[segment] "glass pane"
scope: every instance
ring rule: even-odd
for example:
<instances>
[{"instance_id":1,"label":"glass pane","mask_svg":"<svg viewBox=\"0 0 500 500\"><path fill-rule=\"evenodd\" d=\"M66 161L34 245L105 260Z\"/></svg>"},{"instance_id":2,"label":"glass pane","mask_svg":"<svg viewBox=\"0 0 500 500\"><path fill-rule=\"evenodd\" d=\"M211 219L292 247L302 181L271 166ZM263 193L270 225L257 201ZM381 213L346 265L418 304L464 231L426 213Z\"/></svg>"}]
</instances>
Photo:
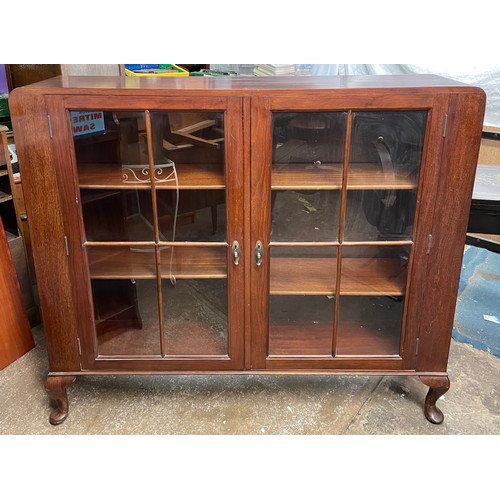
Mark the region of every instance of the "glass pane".
<instances>
[{"instance_id":1,"label":"glass pane","mask_svg":"<svg viewBox=\"0 0 500 500\"><path fill-rule=\"evenodd\" d=\"M113 247L86 247L91 283L98 351L99 355L161 355L159 325L155 251L154 246L130 247Z\"/></svg>"},{"instance_id":2,"label":"glass pane","mask_svg":"<svg viewBox=\"0 0 500 500\"><path fill-rule=\"evenodd\" d=\"M271 241L337 241L338 237L340 205L340 191L342 184L342 167L345 136L346 113L305 112L303 113L273 113L273 162L271 178L272 196L271 202L272 224Z\"/></svg>"},{"instance_id":3,"label":"glass pane","mask_svg":"<svg viewBox=\"0 0 500 500\"><path fill-rule=\"evenodd\" d=\"M156 184L159 222L160 226L160 241L226 241L226 208L224 128L224 114L219 112L183 111L173 112L152 112L151 116L153 148L155 159L159 158L171 165L172 173L166 181Z\"/></svg>"},{"instance_id":4,"label":"glass pane","mask_svg":"<svg viewBox=\"0 0 500 500\"><path fill-rule=\"evenodd\" d=\"M399 246L369 246L351 247L343 246L342 251L340 295L382 295L394 297L400 297L405 294L410 248L407 244Z\"/></svg>"},{"instance_id":5,"label":"glass pane","mask_svg":"<svg viewBox=\"0 0 500 500\"><path fill-rule=\"evenodd\" d=\"M163 245L160 248L160 269L162 280L163 323L166 351L167 355L228 355L228 345L227 247L223 246L217 247L190 247L179 246L171 247Z\"/></svg>"},{"instance_id":6,"label":"glass pane","mask_svg":"<svg viewBox=\"0 0 500 500\"><path fill-rule=\"evenodd\" d=\"M404 306L404 297L397 297L393 298L378 296L341 296L339 304L339 319L336 349L336 355L399 355L400 338Z\"/></svg>"},{"instance_id":7,"label":"glass pane","mask_svg":"<svg viewBox=\"0 0 500 500\"><path fill-rule=\"evenodd\" d=\"M154 225L151 195L151 191L139 190L111 190L81 189L80 194L85 231L87 241L154 241Z\"/></svg>"},{"instance_id":8,"label":"glass pane","mask_svg":"<svg viewBox=\"0 0 500 500\"><path fill-rule=\"evenodd\" d=\"M272 247L270 263L270 295L335 295L337 267L337 249L333 247Z\"/></svg>"},{"instance_id":9,"label":"glass pane","mask_svg":"<svg viewBox=\"0 0 500 500\"><path fill-rule=\"evenodd\" d=\"M337 249L332 247L272 247L270 264L271 284L269 310L269 355L331 355L332 347L334 300L336 281Z\"/></svg>"},{"instance_id":10,"label":"glass pane","mask_svg":"<svg viewBox=\"0 0 500 500\"><path fill-rule=\"evenodd\" d=\"M271 197L271 241L276 242L290 241L315 242L338 241L340 204L340 191L312 191L279 191L273 190Z\"/></svg>"},{"instance_id":11,"label":"glass pane","mask_svg":"<svg viewBox=\"0 0 500 500\"><path fill-rule=\"evenodd\" d=\"M332 349L334 307L334 296L300 295L276 295L270 297L269 351L269 355L320 355L331 356Z\"/></svg>"},{"instance_id":12,"label":"glass pane","mask_svg":"<svg viewBox=\"0 0 500 500\"><path fill-rule=\"evenodd\" d=\"M353 113L353 120L349 167L347 179L347 193L344 238L346 241L403 240L411 238L415 210L418 182L427 114L425 111L392 111L390 112L365 112Z\"/></svg>"},{"instance_id":13,"label":"glass pane","mask_svg":"<svg viewBox=\"0 0 500 500\"><path fill-rule=\"evenodd\" d=\"M157 288L157 281L149 279L136 280L132 279L92 279L91 283L98 351L98 355L157 355L161 354L159 327Z\"/></svg>"},{"instance_id":14,"label":"glass pane","mask_svg":"<svg viewBox=\"0 0 500 500\"><path fill-rule=\"evenodd\" d=\"M273 113L273 164L284 164L300 165L304 168L306 164L320 171L322 167L331 167L335 164L342 164L343 158L345 135L346 113L338 112L301 112L297 113Z\"/></svg>"},{"instance_id":15,"label":"glass pane","mask_svg":"<svg viewBox=\"0 0 500 500\"><path fill-rule=\"evenodd\" d=\"M410 247L405 245L400 246L362 247L343 247L342 251L339 317L336 352L337 355L398 355L403 315Z\"/></svg>"},{"instance_id":16,"label":"glass pane","mask_svg":"<svg viewBox=\"0 0 500 500\"><path fill-rule=\"evenodd\" d=\"M159 222L160 241L217 241L221 242L226 240L226 215L225 190L157 190L156 192Z\"/></svg>"},{"instance_id":17,"label":"glass pane","mask_svg":"<svg viewBox=\"0 0 500 500\"><path fill-rule=\"evenodd\" d=\"M163 311L163 323L166 351L167 355L187 355L220 356L228 354L228 330L227 279L180 279L174 280L162 279Z\"/></svg>"},{"instance_id":18,"label":"glass pane","mask_svg":"<svg viewBox=\"0 0 500 500\"><path fill-rule=\"evenodd\" d=\"M150 188L149 165L144 112L72 111L71 116L73 127L75 154L79 178L80 194L86 237L87 241L154 241L154 230L152 200Z\"/></svg>"},{"instance_id":19,"label":"glass pane","mask_svg":"<svg viewBox=\"0 0 500 500\"><path fill-rule=\"evenodd\" d=\"M156 278L155 246L147 246L128 247L126 246L112 246L86 247L89 270L91 278L102 279L118 278L116 279L130 278L137 279Z\"/></svg>"}]
</instances>

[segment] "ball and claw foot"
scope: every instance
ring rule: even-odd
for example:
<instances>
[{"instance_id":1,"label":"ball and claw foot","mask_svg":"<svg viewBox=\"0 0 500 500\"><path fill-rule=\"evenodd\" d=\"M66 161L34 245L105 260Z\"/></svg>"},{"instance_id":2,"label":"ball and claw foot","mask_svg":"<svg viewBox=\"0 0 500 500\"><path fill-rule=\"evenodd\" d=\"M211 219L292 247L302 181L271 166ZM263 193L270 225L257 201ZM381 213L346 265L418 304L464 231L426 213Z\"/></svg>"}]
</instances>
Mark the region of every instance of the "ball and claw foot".
<instances>
[{"instance_id":1,"label":"ball and claw foot","mask_svg":"<svg viewBox=\"0 0 500 500\"><path fill-rule=\"evenodd\" d=\"M50 414L49 422L53 425L58 425L65 421L68 415L69 410L69 406L67 394L67 387L75 381L77 377L71 376L48 376L45 385L45 389L48 395L56 404L56 408Z\"/></svg>"},{"instance_id":2,"label":"ball and claw foot","mask_svg":"<svg viewBox=\"0 0 500 500\"><path fill-rule=\"evenodd\" d=\"M446 376L419 376L421 382L430 387L426 397L424 413L428 421L434 424L440 424L444 421L444 416L441 410L436 405L437 400L448 391L450 384L449 378Z\"/></svg>"}]
</instances>

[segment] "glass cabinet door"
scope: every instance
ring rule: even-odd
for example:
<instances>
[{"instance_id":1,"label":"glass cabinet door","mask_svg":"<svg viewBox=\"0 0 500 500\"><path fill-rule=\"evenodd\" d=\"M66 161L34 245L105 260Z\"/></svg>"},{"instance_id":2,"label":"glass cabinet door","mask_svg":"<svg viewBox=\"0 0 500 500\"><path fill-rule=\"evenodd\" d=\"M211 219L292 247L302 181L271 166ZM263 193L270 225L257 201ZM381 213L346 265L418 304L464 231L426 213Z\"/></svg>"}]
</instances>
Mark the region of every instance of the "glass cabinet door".
<instances>
[{"instance_id":1,"label":"glass cabinet door","mask_svg":"<svg viewBox=\"0 0 500 500\"><path fill-rule=\"evenodd\" d=\"M399 357L404 327L406 293L413 246L413 229L427 112L418 110L398 111L346 111L271 112L272 139L271 150L268 154L271 164L269 200L269 240L264 243L263 253L269 256L269 297L267 307L268 334L265 355L267 359L304 358L337 359L351 357Z\"/></svg>"},{"instance_id":2,"label":"glass cabinet door","mask_svg":"<svg viewBox=\"0 0 500 500\"><path fill-rule=\"evenodd\" d=\"M235 272L236 264L227 262L231 252L229 240L226 165L226 113L222 111L187 110L76 110L70 112L83 226L83 247L88 263L95 331L94 342L97 358L153 358L170 359L183 358L228 360L230 356L228 274ZM233 205L233 214L242 208Z\"/></svg>"}]
</instances>

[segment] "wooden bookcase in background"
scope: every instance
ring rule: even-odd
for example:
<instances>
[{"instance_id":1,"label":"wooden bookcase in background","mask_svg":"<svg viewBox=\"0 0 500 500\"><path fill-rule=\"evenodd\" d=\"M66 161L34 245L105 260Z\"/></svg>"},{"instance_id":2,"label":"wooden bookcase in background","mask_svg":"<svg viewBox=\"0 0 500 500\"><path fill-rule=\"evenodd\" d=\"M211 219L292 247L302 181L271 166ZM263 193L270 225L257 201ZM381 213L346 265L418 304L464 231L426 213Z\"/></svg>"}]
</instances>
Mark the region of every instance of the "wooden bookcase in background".
<instances>
[{"instance_id":1,"label":"wooden bookcase in background","mask_svg":"<svg viewBox=\"0 0 500 500\"><path fill-rule=\"evenodd\" d=\"M23 298L11 251L15 254L19 253L24 257L23 248L16 243L20 240L18 233L16 215L10 175L12 171L7 168L10 164L6 142L5 130L0 130L2 137L2 142L0 150L0 309L2 313L2 318L0 322L0 371L4 368L25 354L34 347L34 341L31 332L31 328L26 311L26 300L23 304Z\"/></svg>"},{"instance_id":2,"label":"wooden bookcase in background","mask_svg":"<svg viewBox=\"0 0 500 500\"><path fill-rule=\"evenodd\" d=\"M0 217L3 223L11 254L21 288L24 306L28 315L30 324L33 327L39 324L41 319L37 299L35 272L31 248L31 241L28 222L24 202L21 180L14 172L10 156L9 145L14 143L13 132L2 129L1 133L0 172Z\"/></svg>"}]
</instances>

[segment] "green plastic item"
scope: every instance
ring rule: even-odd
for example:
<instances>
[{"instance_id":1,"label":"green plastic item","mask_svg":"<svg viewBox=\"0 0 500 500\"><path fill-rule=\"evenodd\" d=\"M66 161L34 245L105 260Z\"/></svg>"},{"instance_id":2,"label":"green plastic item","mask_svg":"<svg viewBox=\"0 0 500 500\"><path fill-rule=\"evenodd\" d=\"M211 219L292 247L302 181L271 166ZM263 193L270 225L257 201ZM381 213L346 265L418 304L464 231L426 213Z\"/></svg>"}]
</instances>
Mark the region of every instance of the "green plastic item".
<instances>
[{"instance_id":1,"label":"green plastic item","mask_svg":"<svg viewBox=\"0 0 500 500\"><path fill-rule=\"evenodd\" d=\"M10 117L10 112L8 104L8 94L0 94L0 119Z\"/></svg>"}]
</instances>

